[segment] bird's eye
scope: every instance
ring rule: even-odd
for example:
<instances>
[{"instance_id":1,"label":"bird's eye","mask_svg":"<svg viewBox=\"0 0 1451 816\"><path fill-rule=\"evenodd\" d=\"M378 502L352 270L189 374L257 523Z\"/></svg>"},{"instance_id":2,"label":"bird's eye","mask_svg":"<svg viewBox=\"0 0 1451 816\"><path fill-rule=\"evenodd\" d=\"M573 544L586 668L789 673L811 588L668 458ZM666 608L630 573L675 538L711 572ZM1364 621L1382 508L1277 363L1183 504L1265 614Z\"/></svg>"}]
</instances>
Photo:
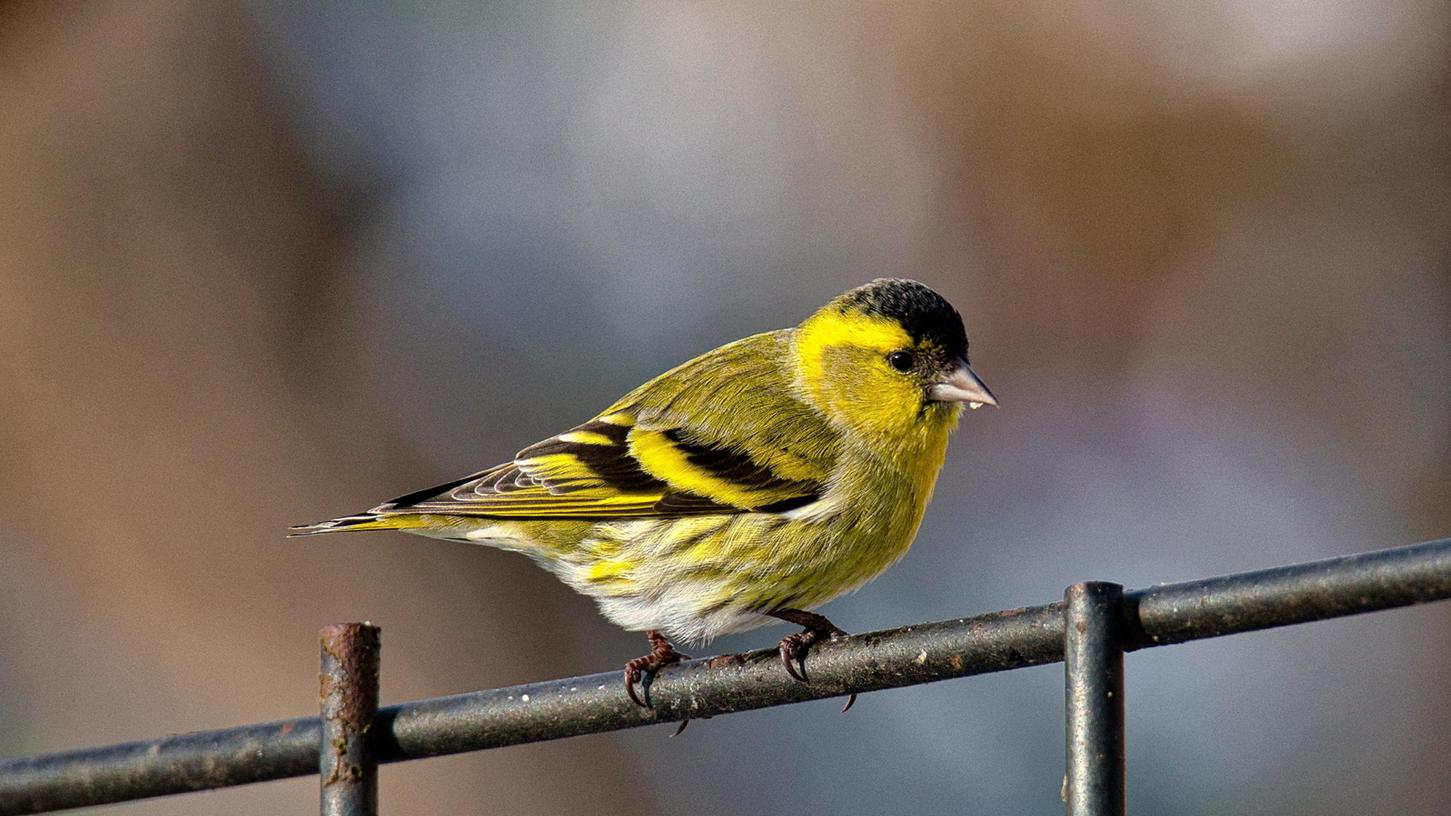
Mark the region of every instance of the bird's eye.
<instances>
[{"instance_id":1,"label":"bird's eye","mask_svg":"<svg viewBox=\"0 0 1451 816\"><path fill-rule=\"evenodd\" d=\"M887 356L887 360L892 367L900 372L908 372L913 368L915 361L913 354L907 351L896 351L891 353Z\"/></svg>"}]
</instances>

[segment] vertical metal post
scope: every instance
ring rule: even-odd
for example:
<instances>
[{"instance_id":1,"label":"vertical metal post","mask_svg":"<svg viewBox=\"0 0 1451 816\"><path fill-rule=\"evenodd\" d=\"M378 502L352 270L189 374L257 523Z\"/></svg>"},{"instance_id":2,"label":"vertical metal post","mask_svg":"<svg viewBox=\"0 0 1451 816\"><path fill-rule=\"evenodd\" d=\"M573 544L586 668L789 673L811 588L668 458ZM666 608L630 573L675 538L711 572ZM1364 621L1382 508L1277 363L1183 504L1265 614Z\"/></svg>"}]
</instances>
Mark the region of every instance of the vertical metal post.
<instances>
[{"instance_id":1,"label":"vertical metal post","mask_svg":"<svg viewBox=\"0 0 1451 816\"><path fill-rule=\"evenodd\" d=\"M321 784L321 812L323 816L376 816L378 762L366 739L379 705L380 628L367 623L348 623L328 625L321 630L321 664L320 689L322 726L319 753L319 768Z\"/></svg>"},{"instance_id":2,"label":"vertical metal post","mask_svg":"<svg viewBox=\"0 0 1451 816\"><path fill-rule=\"evenodd\" d=\"M1066 746L1066 772L1063 795L1067 816L1124 816L1125 808L1124 700L1123 695L1123 586L1114 583L1089 582L1072 585L1065 592Z\"/></svg>"}]
</instances>

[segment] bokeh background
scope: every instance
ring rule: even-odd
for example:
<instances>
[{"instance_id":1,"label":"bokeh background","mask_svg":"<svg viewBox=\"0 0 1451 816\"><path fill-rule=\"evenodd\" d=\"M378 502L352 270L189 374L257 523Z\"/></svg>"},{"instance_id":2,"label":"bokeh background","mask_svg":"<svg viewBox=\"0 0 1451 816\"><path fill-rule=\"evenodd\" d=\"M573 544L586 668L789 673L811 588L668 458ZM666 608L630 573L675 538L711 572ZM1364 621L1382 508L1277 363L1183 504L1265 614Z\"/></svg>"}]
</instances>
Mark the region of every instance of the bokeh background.
<instances>
[{"instance_id":1,"label":"bokeh background","mask_svg":"<svg viewBox=\"0 0 1451 816\"><path fill-rule=\"evenodd\" d=\"M857 632L1055 599L1073 580L1112 579L1134 587L1451 536L1451 6L1438 2L615 4L231 4L137 1L0 4L0 756L14 756L311 713L316 701L316 630L328 622L367 618L384 626L385 702L608 669L639 653L642 643L519 556L391 534L285 541L283 530L474 470L587 416L650 375L727 340L796 322L835 293L881 275L915 276L944 292L966 316L977 367L1004 405L964 418L915 549L883 578L825 611ZM382 774L386 814L1057 812L1062 762L1061 668L1048 667L867 696L844 718L830 701L712 720L667 743L668 727L387 767ZM1140 653L1128 658L1130 798L1138 813L1433 814L1451 800L1451 608L1441 605ZM313 779L119 806L106 813L266 814L315 808ZM770 646L785 626L720 641L711 652Z\"/></svg>"}]
</instances>

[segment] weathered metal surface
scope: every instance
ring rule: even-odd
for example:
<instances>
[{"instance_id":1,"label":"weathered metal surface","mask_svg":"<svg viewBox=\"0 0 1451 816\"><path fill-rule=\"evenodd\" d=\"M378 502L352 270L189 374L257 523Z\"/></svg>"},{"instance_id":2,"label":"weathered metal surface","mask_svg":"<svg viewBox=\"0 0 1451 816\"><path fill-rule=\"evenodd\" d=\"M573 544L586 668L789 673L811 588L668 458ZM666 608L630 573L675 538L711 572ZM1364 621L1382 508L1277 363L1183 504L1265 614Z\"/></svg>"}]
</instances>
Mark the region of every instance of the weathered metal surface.
<instances>
[{"instance_id":1,"label":"weathered metal surface","mask_svg":"<svg viewBox=\"0 0 1451 816\"><path fill-rule=\"evenodd\" d=\"M641 709L626 698L618 671L382 707L373 724L373 745L383 763L629 728L1057 662L1063 659L1064 627L1062 602L825 641L815 646L809 660L810 684L788 678L775 649L687 662L661 671L651 689L653 710ZM1127 649L1143 648L1451 598L1451 538L1422 544L1125 593L1123 623ZM304 718L0 762L0 816L100 804L316 773L321 725L318 718Z\"/></svg>"},{"instance_id":2,"label":"weathered metal surface","mask_svg":"<svg viewBox=\"0 0 1451 816\"><path fill-rule=\"evenodd\" d=\"M380 628L364 623L347 623L325 626L320 633L321 649L320 697L321 731L318 749L318 767L322 816L377 816L378 761L368 740L379 705Z\"/></svg>"},{"instance_id":3,"label":"weathered metal surface","mask_svg":"<svg viewBox=\"0 0 1451 816\"><path fill-rule=\"evenodd\" d=\"M1125 816L1125 784L1123 650L1123 589L1119 584L1092 582L1072 585L1065 594L1066 775L1063 788L1066 816Z\"/></svg>"}]
</instances>

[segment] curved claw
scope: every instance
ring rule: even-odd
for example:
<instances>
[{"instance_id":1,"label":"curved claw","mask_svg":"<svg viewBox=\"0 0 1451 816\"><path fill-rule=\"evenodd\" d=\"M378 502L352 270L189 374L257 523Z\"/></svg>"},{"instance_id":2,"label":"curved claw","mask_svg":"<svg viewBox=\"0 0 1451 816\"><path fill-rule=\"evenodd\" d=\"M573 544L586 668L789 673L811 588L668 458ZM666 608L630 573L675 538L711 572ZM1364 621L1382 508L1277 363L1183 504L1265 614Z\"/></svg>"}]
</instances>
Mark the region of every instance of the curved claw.
<instances>
[{"instance_id":1,"label":"curved claw","mask_svg":"<svg viewBox=\"0 0 1451 816\"><path fill-rule=\"evenodd\" d=\"M824 638L829 639L848 636L846 632L821 615L797 609L780 609L766 613L773 617L803 626L803 631L783 638L779 645L779 654L787 673L793 678L802 682L809 682L805 674L804 661L813 644ZM850 693L841 713L849 711L857 701L857 693Z\"/></svg>"},{"instance_id":2,"label":"curved claw","mask_svg":"<svg viewBox=\"0 0 1451 816\"><path fill-rule=\"evenodd\" d=\"M641 684L645 695L643 700L636 694L635 685L641 681L641 673L632 660L625 670L625 685L628 696L635 704L643 708L651 708L648 699L648 685Z\"/></svg>"},{"instance_id":3,"label":"curved claw","mask_svg":"<svg viewBox=\"0 0 1451 816\"><path fill-rule=\"evenodd\" d=\"M805 676L804 663L804 655L800 655L799 642L792 637L783 638L779 646L778 651L782 662L788 674L794 679L800 682L809 682ZM799 662L801 669L796 668Z\"/></svg>"},{"instance_id":4,"label":"curved claw","mask_svg":"<svg viewBox=\"0 0 1451 816\"><path fill-rule=\"evenodd\" d=\"M651 646L651 653L628 662L624 669L626 691L631 700L640 707L653 708L650 699L650 686L657 671L663 667L690 658L676 651L665 636L656 631L652 630L646 633ZM638 682L641 694L637 695L635 687Z\"/></svg>"},{"instance_id":5,"label":"curved claw","mask_svg":"<svg viewBox=\"0 0 1451 816\"><path fill-rule=\"evenodd\" d=\"M691 720L687 719L686 720L682 720L677 728L669 737L672 738L679 736L686 728L689 724Z\"/></svg>"}]
</instances>

